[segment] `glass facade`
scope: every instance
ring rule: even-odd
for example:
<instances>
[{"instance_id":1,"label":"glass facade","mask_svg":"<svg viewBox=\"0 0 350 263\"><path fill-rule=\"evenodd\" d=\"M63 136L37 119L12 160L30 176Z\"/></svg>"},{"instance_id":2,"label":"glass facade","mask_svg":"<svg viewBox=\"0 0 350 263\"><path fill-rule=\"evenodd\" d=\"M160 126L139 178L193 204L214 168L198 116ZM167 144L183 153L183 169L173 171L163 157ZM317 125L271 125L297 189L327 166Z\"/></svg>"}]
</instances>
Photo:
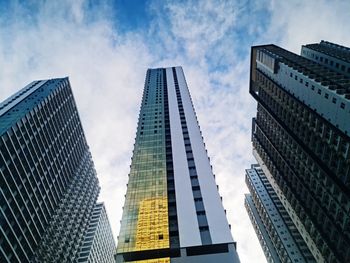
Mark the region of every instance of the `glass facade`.
<instances>
[{"instance_id":1,"label":"glass facade","mask_svg":"<svg viewBox=\"0 0 350 263\"><path fill-rule=\"evenodd\" d=\"M164 77L164 71L161 69L147 72L145 87L142 102L134 151L132 161L121 226L118 245L118 253L169 248L169 231L167 185L167 176L165 134L164 103L164 96L166 81Z\"/></svg>"},{"instance_id":2,"label":"glass facade","mask_svg":"<svg viewBox=\"0 0 350 263\"><path fill-rule=\"evenodd\" d=\"M221 262L239 262L227 221L208 158L202 139L192 103L181 66L169 68L149 69L147 72L131 166L118 243L116 261L121 262L171 262L175 263L190 262L197 262L208 263L215 259Z\"/></svg>"},{"instance_id":3,"label":"glass facade","mask_svg":"<svg viewBox=\"0 0 350 263\"><path fill-rule=\"evenodd\" d=\"M82 127L68 78L48 80L35 81L30 84L0 104L0 203L1 207L0 218L0 262L73 262L77 259L79 248L87 229L100 189L91 156Z\"/></svg>"}]
</instances>

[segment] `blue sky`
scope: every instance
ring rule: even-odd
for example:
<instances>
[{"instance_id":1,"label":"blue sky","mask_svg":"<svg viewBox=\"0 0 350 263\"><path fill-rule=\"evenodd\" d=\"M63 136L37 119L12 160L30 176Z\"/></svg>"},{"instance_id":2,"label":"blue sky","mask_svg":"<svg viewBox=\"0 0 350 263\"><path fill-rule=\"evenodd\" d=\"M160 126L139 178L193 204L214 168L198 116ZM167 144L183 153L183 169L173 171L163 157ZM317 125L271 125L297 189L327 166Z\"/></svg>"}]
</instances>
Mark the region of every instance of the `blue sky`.
<instances>
[{"instance_id":1,"label":"blue sky","mask_svg":"<svg viewBox=\"0 0 350 263\"><path fill-rule=\"evenodd\" d=\"M124 0L119 0L114 2L113 7L114 12L116 16L116 26L124 32L133 31L140 31L147 30L150 24L151 14L148 9L149 1L145 0L145 1L130 0L132 1Z\"/></svg>"},{"instance_id":2,"label":"blue sky","mask_svg":"<svg viewBox=\"0 0 350 263\"><path fill-rule=\"evenodd\" d=\"M118 233L137 121L145 75L147 68L179 65L183 67L204 138L232 229L233 236L236 241L241 262L266 262L243 205L244 193L248 192L244 182L244 170L254 161L250 142L251 118L255 115L256 105L248 93L250 46L267 43L274 43L298 53L302 44L317 42L323 39L350 46L350 38L348 25L350 1L302 0L283 1L265 0L246 1L230 0L176 1L159 0L135 1L94 1L76 0L42 1L0 1L0 101L4 99L33 80L69 76L87 139L91 149L101 186L100 200L105 201L115 238Z\"/></svg>"}]
</instances>

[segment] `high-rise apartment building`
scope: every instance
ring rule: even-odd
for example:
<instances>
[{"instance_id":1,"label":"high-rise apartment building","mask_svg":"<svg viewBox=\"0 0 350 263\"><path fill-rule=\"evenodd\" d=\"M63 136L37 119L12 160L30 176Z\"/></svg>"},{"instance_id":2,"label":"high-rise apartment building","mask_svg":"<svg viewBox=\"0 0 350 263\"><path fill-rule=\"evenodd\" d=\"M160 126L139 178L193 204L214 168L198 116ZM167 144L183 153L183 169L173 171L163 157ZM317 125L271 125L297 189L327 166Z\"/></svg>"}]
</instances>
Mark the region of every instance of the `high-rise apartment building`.
<instances>
[{"instance_id":1,"label":"high-rise apartment building","mask_svg":"<svg viewBox=\"0 0 350 263\"><path fill-rule=\"evenodd\" d=\"M272 263L285 262L297 262L301 263L305 262L314 263L316 262L314 258L292 220L265 175L262 169L257 165L252 165L251 169L246 169L246 181L250 194L246 194L245 199L245 205L266 257L267 261Z\"/></svg>"},{"instance_id":2,"label":"high-rise apartment building","mask_svg":"<svg viewBox=\"0 0 350 263\"><path fill-rule=\"evenodd\" d=\"M304 45L300 56L274 45L252 46L251 56L250 93L258 102L257 115L254 119L252 133L253 153L265 175L317 262L350 262L350 114L350 93L349 60L350 52L349 48L323 41L320 44Z\"/></svg>"},{"instance_id":3,"label":"high-rise apartment building","mask_svg":"<svg viewBox=\"0 0 350 263\"><path fill-rule=\"evenodd\" d=\"M97 263L101 262L108 263L115 263L115 258L116 248L113 237L112 232L106 212L105 207L103 203L97 203L95 206L90 219L88 228L84 236L83 244L81 245L80 250L79 257L77 262L82 263Z\"/></svg>"},{"instance_id":4,"label":"high-rise apartment building","mask_svg":"<svg viewBox=\"0 0 350 263\"><path fill-rule=\"evenodd\" d=\"M318 43L314 44L303 45L301 52L302 56L307 58L332 70L336 72L350 77L350 48L342 46L322 40L318 45Z\"/></svg>"},{"instance_id":5,"label":"high-rise apartment building","mask_svg":"<svg viewBox=\"0 0 350 263\"><path fill-rule=\"evenodd\" d=\"M130 172L117 249L117 262L214 262L239 262L230 230L206 150L184 75L181 67L150 69L147 72Z\"/></svg>"},{"instance_id":6,"label":"high-rise apartment building","mask_svg":"<svg viewBox=\"0 0 350 263\"><path fill-rule=\"evenodd\" d=\"M0 218L0 262L75 262L79 256L79 251L90 224L100 189L89 149L84 134L68 78L34 81L0 104L0 203L1 207Z\"/></svg>"}]
</instances>

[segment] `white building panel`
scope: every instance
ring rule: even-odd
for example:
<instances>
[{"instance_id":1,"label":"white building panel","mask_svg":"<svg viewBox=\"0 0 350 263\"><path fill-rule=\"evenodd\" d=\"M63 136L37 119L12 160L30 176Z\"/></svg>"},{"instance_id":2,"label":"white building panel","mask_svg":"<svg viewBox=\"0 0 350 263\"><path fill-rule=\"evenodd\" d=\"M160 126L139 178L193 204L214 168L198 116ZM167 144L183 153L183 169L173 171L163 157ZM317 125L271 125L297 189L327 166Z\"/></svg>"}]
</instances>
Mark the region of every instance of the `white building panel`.
<instances>
[{"instance_id":1,"label":"white building panel","mask_svg":"<svg viewBox=\"0 0 350 263\"><path fill-rule=\"evenodd\" d=\"M313 79L282 63L279 63L279 69L276 74L272 73L265 65L258 61L257 62L257 68L263 72L274 81L291 94L314 110L326 119L336 125L339 129L348 134L350 133L350 122L348 121L350 118L350 101L348 100L342 95L337 94L335 90L332 90ZM340 107L343 102L344 108ZM292 72L292 78L290 75Z\"/></svg>"},{"instance_id":2,"label":"white building panel","mask_svg":"<svg viewBox=\"0 0 350 263\"><path fill-rule=\"evenodd\" d=\"M168 92L169 114L172 144L173 162L177 213L180 244L180 247L198 246L202 244L201 240L192 190L184 142L182 132L181 124L176 95L173 75L172 68L166 68Z\"/></svg>"},{"instance_id":3,"label":"white building panel","mask_svg":"<svg viewBox=\"0 0 350 263\"><path fill-rule=\"evenodd\" d=\"M186 118L187 125L192 149L200 187L207 218L211 239L213 244L233 242L226 216L217 188L215 180L207 154L202 137L195 113L192 104L188 88L185 79L184 74L181 67L176 67L176 71ZM178 118L175 122L179 122ZM185 152L182 156L186 156ZM174 141L173 145L177 143ZM174 122L171 122L174 126ZM169 102L171 101L169 97Z\"/></svg>"}]
</instances>

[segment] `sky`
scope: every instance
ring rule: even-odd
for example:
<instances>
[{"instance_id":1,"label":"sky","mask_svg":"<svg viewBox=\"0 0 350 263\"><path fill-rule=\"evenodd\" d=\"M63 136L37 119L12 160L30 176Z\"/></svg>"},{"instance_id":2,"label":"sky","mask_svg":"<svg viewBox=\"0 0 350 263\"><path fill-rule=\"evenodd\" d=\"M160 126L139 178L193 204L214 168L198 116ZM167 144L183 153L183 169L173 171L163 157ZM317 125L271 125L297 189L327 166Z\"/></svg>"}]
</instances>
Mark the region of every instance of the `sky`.
<instances>
[{"instance_id":1,"label":"sky","mask_svg":"<svg viewBox=\"0 0 350 263\"><path fill-rule=\"evenodd\" d=\"M118 235L132 153L145 76L147 68L178 66L183 67L206 146L227 213L233 236L237 244L237 250L242 263L261 263L266 261L244 206L244 195L248 190L244 182L245 170L255 161L252 156L251 135L251 119L256 115L256 103L249 94L249 70L250 46L273 43L300 54L301 45L326 40L350 47L349 21L350 0L298 0L282 1L264 0L228 1L212 0L190 1L142 0L92 1L79 0L43 1L0 1L0 102L33 80L61 77L69 77L82 122L92 154L101 187L100 200L104 200L115 239Z\"/></svg>"}]
</instances>

